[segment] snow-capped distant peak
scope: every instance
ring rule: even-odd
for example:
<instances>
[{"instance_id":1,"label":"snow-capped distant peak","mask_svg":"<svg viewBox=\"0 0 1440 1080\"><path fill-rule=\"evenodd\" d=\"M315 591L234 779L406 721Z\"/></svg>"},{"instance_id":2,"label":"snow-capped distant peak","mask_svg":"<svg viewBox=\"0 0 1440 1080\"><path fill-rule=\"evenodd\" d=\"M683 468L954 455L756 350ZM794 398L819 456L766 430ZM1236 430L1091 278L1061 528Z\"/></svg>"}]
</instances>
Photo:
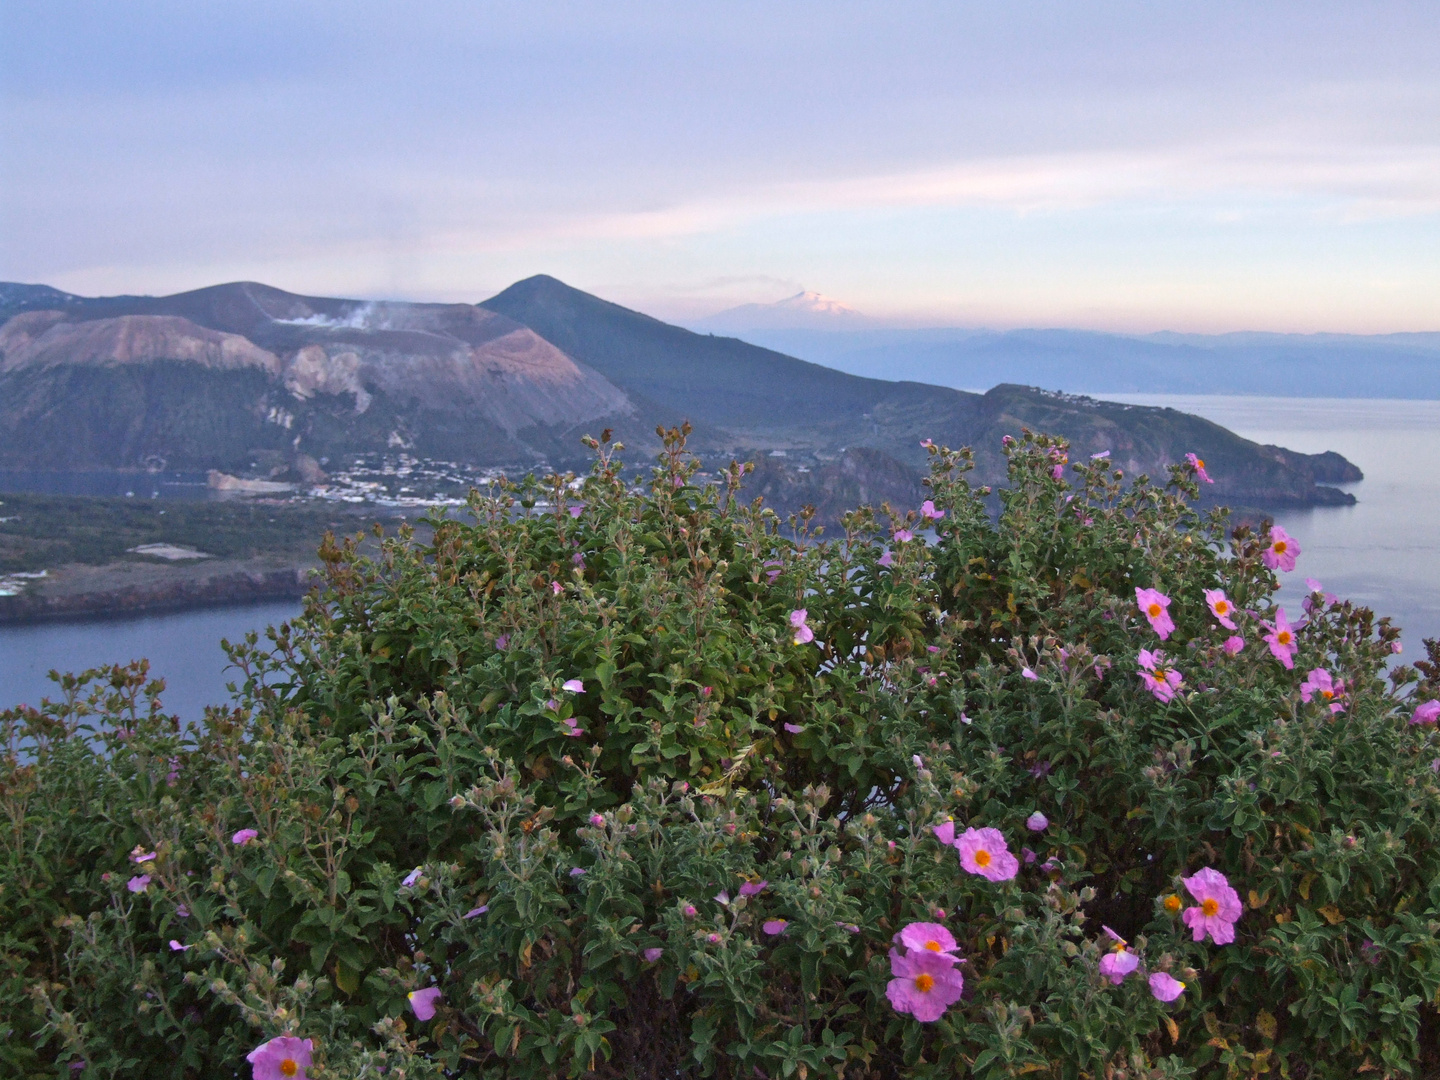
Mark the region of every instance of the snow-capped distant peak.
<instances>
[{"instance_id":1,"label":"snow-capped distant peak","mask_svg":"<svg viewBox=\"0 0 1440 1080\"><path fill-rule=\"evenodd\" d=\"M702 321L701 328L714 331L733 332L755 329L835 329L859 326L871 322L866 316L842 302L813 291L804 291L771 303L756 303L743 305L722 311Z\"/></svg>"}]
</instances>

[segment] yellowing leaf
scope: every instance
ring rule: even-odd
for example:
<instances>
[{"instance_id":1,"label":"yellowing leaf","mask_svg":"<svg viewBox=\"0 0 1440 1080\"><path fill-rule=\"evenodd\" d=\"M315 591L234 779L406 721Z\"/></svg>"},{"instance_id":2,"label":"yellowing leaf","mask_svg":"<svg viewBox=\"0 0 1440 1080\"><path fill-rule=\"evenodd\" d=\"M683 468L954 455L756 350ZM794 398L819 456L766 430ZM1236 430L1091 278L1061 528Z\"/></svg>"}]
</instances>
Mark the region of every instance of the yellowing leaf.
<instances>
[{"instance_id":1,"label":"yellowing leaf","mask_svg":"<svg viewBox=\"0 0 1440 1080\"><path fill-rule=\"evenodd\" d=\"M1287 910L1276 914L1275 921L1278 924L1283 924L1291 922L1293 917Z\"/></svg>"},{"instance_id":2,"label":"yellowing leaf","mask_svg":"<svg viewBox=\"0 0 1440 1080\"><path fill-rule=\"evenodd\" d=\"M1315 874L1312 873L1304 875L1296 889L1304 900L1309 900L1311 887L1316 878Z\"/></svg>"},{"instance_id":3,"label":"yellowing leaf","mask_svg":"<svg viewBox=\"0 0 1440 1080\"><path fill-rule=\"evenodd\" d=\"M1266 1010L1260 1010L1256 1020L1256 1027L1266 1039L1272 1041L1276 1038L1277 1030L1277 1022L1275 1017Z\"/></svg>"},{"instance_id":4,"label":"yellowing leaf","mask_svg":"<svg viewBox=\"0 0 1440 1080\"><path fill-rule=\"evenodd\" d=\"M1172 1045L1177 1045L1179 1038L1179 1031L1178 1026L1173 1019L1167 1015L1164 1020Z\"/></svg>"},{"instance_id":5,"label":"yellowing leaf","mask_svg":"<svg viewBox=\"0 0 1440 1080\"><path fill-rule=\"evenodd\" d=\"M1252 909L1257 909L1263 907L1267 901L1269 897L1261 897L1257 890L1251 889L1248 893L1248 898L1249 904Z\"/></svg>"},{"instance_id":6,"label":"yellowing leaf","mask_svg":"<svg viewBox=\"0 0 1440 1080\"><path fill-rule=\"evenodd\" d=\"M354 995L360 989L360 973L342 960L337 959L335 973L336 985L347 995Z\"/></svg>"},{"instance_id":7,"label":"yellowing leaf","mask_svg":"<svg viewBox=\"0 0 1440 1080\"><path fill-rule=\"evenodd\" d=\"M1332 903L1319 908L1318 911L1326 920L1330 925L1335 925L1344 920L1344 917L1336 905Z\"/></svg>"}]
</instances>

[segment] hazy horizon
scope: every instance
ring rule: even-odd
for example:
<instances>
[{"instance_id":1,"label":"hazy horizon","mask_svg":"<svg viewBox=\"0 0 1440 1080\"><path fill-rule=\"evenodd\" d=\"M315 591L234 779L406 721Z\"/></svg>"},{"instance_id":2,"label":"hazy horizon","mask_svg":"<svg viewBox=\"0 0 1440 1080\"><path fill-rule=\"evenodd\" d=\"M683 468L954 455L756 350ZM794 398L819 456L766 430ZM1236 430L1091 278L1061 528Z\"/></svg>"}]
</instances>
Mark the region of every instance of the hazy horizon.
<instances>
[{"instance_id":1,"label":"hazy horizon","mask_svg":"<svg viewBox=\"0 0 1440 1080\"><path fill-rule=\"evenodd\" d=\"M672 322L693 322L729 307L817 290L886 323L999 329L1044 326L1123 332L1430 332L1440 327L1440 22L1426 3L1018 5L803 3L680 10L651 3L571 4L261 2L199 6L159 0L119 8L87 0L66 7L14 0L0 17L0 279L45 283L80 294L166 293L246 278L307 294L476 302L537 271Z\"/></svg>"}]
</instances>

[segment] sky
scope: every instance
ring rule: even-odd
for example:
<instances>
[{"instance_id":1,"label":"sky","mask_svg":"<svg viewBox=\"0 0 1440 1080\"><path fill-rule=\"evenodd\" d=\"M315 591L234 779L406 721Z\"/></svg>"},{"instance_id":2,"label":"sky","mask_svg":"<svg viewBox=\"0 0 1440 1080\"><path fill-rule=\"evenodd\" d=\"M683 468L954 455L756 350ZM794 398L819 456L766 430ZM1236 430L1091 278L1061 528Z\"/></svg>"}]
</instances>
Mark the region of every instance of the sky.
<instances>
[{"instance_id":1,"label":"sky","mask_svg":"<svg viewBox=\"0 0 1440 1080\"><path fill-rule=\"evenodd\" d=\"M475 302L537 272L673 321L813 289L895 325L1069 326L1116 330L1440 331L1440 17L1432 0L1413 3L894 2L546 3L211 0L7 0L0 8L0 280L44 283L83 294L164 293L245 278L308 294Z\"/></svg>"}]
</instances>

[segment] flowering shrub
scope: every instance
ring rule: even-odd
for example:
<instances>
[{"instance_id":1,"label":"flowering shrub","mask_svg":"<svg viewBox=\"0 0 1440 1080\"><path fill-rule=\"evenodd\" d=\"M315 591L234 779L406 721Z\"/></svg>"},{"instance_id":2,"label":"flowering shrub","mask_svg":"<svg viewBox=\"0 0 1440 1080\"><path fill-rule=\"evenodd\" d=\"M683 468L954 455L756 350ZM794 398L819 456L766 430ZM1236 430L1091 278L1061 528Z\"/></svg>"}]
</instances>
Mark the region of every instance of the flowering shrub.
<instances>
[{"instance_id":1,"label":"flowering shrub","mask_svg":"<svg viewBox=\"0 0 1440 1080\"><path fill-rule=\"evenodd\" d=\"M1099 1077L1436 1075L1440 957L1439 655L1387 672L1399 632L1316 586L1295 622L1272 606L1277 577L1304 556L1282 530L1236 530L1188 508L1202 463L1178 465L1163 488L1031 434L1009 442L1010 485L996 496L967 485L968 454L931 447L930 497L919 510L856 510L833 541L738 500L741 466L702 486L676 431L644 490L627 481L607 444L584 483L526 482L474 500L467 520L438 519L428 545L405 533L368 561L352 544L326 544L327 589L295 624L234 648L241 701L187 732L162 712L142 667L63 679L58 703L4 713L0 887L0 1071L15 1076L610 1077Z\"/></svg>"}]
</instances>

